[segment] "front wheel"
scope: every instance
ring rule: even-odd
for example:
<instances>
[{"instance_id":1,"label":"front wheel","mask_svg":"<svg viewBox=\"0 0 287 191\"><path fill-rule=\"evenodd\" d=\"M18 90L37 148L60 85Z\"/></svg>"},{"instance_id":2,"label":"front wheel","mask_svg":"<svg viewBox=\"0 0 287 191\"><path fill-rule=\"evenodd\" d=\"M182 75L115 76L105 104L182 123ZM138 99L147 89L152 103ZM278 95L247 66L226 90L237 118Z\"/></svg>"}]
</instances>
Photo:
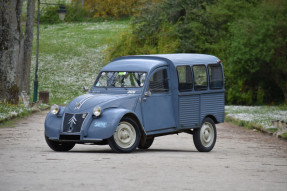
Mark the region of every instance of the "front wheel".
<instances>
[{"instance_id":1,"label":"front wheel","mask_svg":"<svg viewBox=\"0 0 287 191\"><path fill-rule=\"evenodd\" d=\"M130 118L125 118L121 120L116 129L113 136L109 138L108 143L110 144L109 145L113 151L123 153L128 153L134 151L138 145L140 140L140 131L138 126L136 122L135 122Z\"/></svg>"},{"instance_id":2,"label":"front wheel","mask_svg":"<svg viewBox=\"0 0 287 191\"><path fill-rule=\"evenodd\" d=\"M51 140L45 135L46 142L51 149L55 151L58 151L62 152L71 150L75 145L75 143L64 143L56 141L53 141Z\"/></svg>"},{"instance_id":3,"label":"front wheel","mask_svg":"<svg viewBox=\"0 0 287 191\"><path fill-rule=\"evenodd\" d=\"M193 139L195 147L196 147L199 152L208 152L212 150L215 144L216 140L216 136L217 136L215 124L213 120L209 118L205 118L200 128L196 129L194 129Z\"/></svg>"}]
</instances>

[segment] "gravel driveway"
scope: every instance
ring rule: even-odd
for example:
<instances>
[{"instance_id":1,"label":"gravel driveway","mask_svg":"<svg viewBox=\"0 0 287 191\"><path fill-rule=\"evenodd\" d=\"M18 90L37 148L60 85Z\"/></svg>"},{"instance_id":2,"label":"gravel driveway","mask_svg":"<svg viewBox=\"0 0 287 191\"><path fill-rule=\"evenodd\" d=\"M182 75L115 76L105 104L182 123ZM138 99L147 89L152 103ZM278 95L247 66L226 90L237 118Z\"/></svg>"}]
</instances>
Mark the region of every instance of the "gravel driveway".
<instances>
[{"instance_id":1,"label":"gravel driveway","mask_svg":"<svg viewBox=\"0 0 287 191\"><path fill-rule=\"evenodd\" d=\"M108 146L77 145L69 152L55 152L49 149L44 140L44 121L47 111L37 113L28 118L19 120L13 128L0 128L0 191L17 190L47 190L51 191L62 190L83 190L87 191L108 190L149 190L244 190L287 190L287 142L279 140L273 137L241 128L227 123L217 125L218 135L217 142L214 149L209 153L203 153L197 152L190 135L186 134L173 135L156 138L151 148L145 151L137 150L130 154L114 154Z\"/></svg>"}]
</instances>

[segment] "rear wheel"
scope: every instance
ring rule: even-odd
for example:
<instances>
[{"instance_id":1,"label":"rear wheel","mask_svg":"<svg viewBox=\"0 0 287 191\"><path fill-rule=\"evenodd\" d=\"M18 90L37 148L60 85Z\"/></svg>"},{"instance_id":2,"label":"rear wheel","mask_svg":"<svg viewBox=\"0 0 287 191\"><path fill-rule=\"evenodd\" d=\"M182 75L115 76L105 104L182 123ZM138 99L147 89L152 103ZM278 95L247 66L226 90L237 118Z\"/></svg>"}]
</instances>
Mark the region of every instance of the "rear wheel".
<instances>
[{"instance_id":1,"label":"rear wheel","mask_svg":"<svg viewBox=\"0 0 287 191\"><path fill-rule=\"evenodd\" d=\"M154 138L150 138L148 139L143 143L141 142L138 147L138 148L143 149L147 149L153 144Z\"/></svg>"},{"instance_id":2,"label":"rear wheel","mask_svg":"<svg viewBox=\"0 0 287 191\"><path fill-rule=\"evenodd\" d=\"M75 145L75 143L64 143L56 141L53 141L51 140L45 135L46 142L51 149L55 151L58 151L62 152L71 150Z\"/></svg>"},{"instance_id":3,"label":"rear wheel","mask_svg":"<svg viewBox=\"0 0 287 191\"><path fill-rule=\"evenodd\" d=\"M139 143L140 137L140 131L138 126L136 122L135 122L130 118L126 117L128 118L123 118L118 125L116 130L113 136L109 138L108 143L109 141L109 146L110 146L112 150L116 152L127 153L131 152L135 150Z\"/></svg>"},{"instance_id":4,"label":"rear wheel","mask_svg":"<svg viewBox=\"0 0 287 191\"><path fill-rule=\"evenodd\" d=\"M216 134L217 136L215 124L213 120L209 118L205 118L200 128L194 130L193 138L194 144L198 151L201 152L208 152L212 150L215 144L216 140Z\"/></svg>"}]
</instances>

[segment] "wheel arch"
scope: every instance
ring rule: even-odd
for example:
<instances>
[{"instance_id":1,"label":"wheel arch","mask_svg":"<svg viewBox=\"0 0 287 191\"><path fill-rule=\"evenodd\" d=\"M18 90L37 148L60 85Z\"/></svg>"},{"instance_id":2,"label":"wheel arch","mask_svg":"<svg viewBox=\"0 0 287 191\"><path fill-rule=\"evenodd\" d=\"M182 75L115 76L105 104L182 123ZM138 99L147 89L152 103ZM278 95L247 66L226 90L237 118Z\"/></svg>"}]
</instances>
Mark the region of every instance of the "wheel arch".
<instances>
[{"instance_id":1,"label":"wheel arch","mask_svg":"<svg viewBox=\"0 0 287 191\"><path fill-rule=\"evenodd\" d=\"M213 120L215 124L219 123L217 119L214 115L207 115L203 118L202 122L207 118L209 118Z\"/></svg>"},{"instance_id":2,"label":"wheel arch","mask_svg":"<svg viewBox=\"0 0 287 191\"><path fill-rule=\"evenodd\" d=\"M137 148L139 144L145 136L143 136L143 131L141 123L136 114L131 111L126 110L126 112L123 111L117 121L119 123L121 123L121 121L125 122L126 121L132 125L136 133L134 142L133 141L131 146L130 143L131 142L126 142L119 138L118 133L117 136L113 136L108 139L109 146L110 146L112 150L116 152L127 153L131 152ZM117 128L118 127L115 127L115 131ZM115 123L114 124L117 126ZM128 138L130 137L129 135Z\"/></svg>"},{"instance_id":3,"label":"wheel arch","mask_svg":"<svg viewBox=\"0 0 287 191\"><path fill-rule=\"evenodd\" d=\"M142 125L142 124L138 118L134 113L129 112L125 114L122 118L122 119L126 117L130 118L136 122L140 129L141 133L141 139L144 137L146 137L146 134Z\"/></svg>"}]
</instances>

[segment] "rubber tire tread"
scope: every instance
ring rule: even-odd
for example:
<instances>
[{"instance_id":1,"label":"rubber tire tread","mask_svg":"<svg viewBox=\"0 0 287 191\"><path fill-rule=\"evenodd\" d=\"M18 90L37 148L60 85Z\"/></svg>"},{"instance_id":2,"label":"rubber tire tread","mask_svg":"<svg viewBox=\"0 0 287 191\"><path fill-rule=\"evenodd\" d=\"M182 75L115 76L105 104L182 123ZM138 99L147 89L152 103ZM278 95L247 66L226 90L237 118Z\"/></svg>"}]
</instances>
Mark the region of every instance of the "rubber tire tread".
<instances>
[{"instance_id":1,"label":"rubber tire tread","mask_svg":"<svg viewBox=\"0 0 287 191\"><path fill-rule=\"evenodd\" d=\"M196 148L199 152L210 152L213 148L215 146L217 135L216 127L214 122L210 117L209 119L208 117L204 119L200 128L194 129L193 140L194 144ZM201 142L200 137L200 131L202 127L205 122L208 122L212 124L214 131L214 138L213 142L209 147L205 147Z\"/></svg>"},{"instance_id":2,"label":"rubber tire tread","mask_svg":"<svg viewBox=\"0 0 287 191\"><path fill-rule=\"evenodd\" d=\"M132 152L138 147L140 140L140 136L141 136L139 127L136 122L132 119L128 117L124 117L120 122L124 121L130 123L134 128L136 132L136 140L134 144L129 148L121 148L120 145L119 147L115 141L113 136L112 136L108 139L108 143L110 147L114 152L123 153L128 153Z\"/></svg>"},{"instance_id":3,"label":"rubber tire tread","mask_svg":"<svg viewBox=\"0 0 287 191\"><path fill-rule=\"evenodd\" d=\"M143 144L140 143L138 147L140 149L146 149L151 148L149 147L153 144L154 138L149 138L151 139L147 139L145 143Z\"/></svg>"},{"instance_id":4,"label":"rubber tire tread","mask_svg":"<svg viewBox=\"0 0 287 191\"><path fill-rule=\"evenodd\" d=\"M75 143L64 143L50 140L45 134L45 138L46 142L51 149L58 152L65 152L71 150L75 145Z\"/></svg>"}]
</instances>

